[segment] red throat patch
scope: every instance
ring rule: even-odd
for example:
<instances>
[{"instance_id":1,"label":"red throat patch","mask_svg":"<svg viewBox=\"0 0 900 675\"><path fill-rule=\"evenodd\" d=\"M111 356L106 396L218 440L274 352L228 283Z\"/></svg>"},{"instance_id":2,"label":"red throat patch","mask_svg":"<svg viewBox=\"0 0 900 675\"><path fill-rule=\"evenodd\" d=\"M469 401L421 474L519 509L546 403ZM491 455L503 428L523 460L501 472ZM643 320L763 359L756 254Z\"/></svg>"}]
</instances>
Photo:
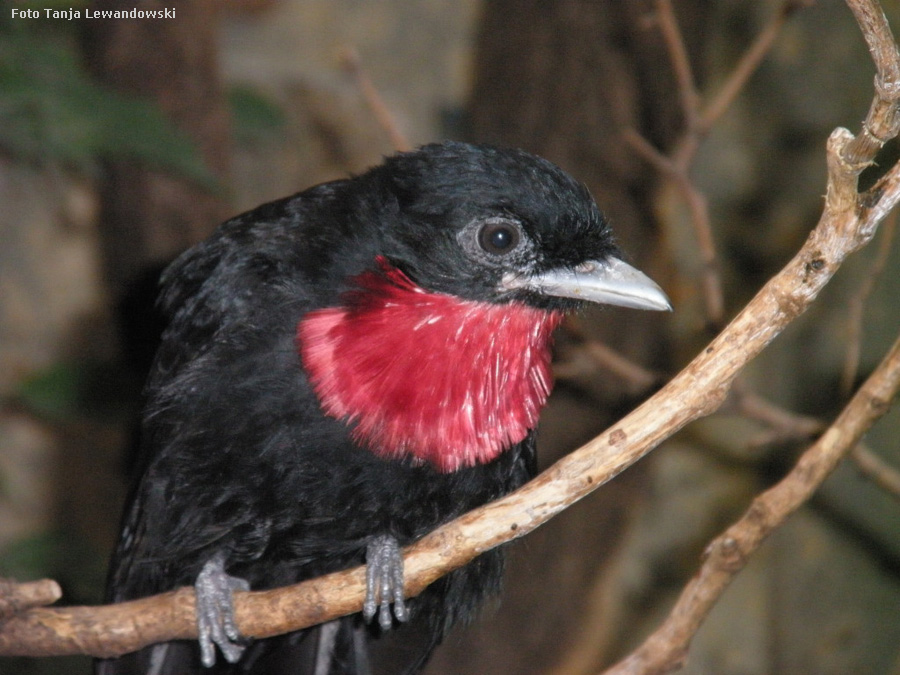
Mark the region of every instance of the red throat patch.
<instances>
[{"instance_id":1,"label":"red throat patch","mask_svg":"<svg viewBox=\"0 0 900 675\"><path fill-rule=\"evenodd\" d=\"M365 272L355 279L359 289L347 293L341 306L309 312L298 324L298 345L302 362L326 415L353 423L353 438L376 454L388 458L412 457L430 463L443 473L490 461L509 446L522 440L535 425L551 389L550 348L552 331L562 319L562 313L539 310L517 303L502 305L460 299L451 295L427 292L379 257L380 271Z\"/></svg>"}]
</instances>

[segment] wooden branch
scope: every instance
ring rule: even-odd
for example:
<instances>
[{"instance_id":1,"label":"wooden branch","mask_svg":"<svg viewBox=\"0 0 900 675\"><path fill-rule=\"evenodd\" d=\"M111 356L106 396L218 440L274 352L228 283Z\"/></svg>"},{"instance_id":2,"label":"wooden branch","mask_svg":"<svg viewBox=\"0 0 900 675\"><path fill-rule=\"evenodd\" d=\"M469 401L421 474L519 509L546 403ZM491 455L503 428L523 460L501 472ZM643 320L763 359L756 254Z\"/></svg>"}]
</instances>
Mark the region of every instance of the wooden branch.
<instances>
[{"instance_id":1,"label":"wooden branch","mask_svg":"<svg viewBox=\"0 0 900 675\"><path fill-rule=\"evenodd\" d=\"M876 67L875 95L861 132L844 150L843 159L849 165L862 169L869 165L885 142L897 136L900 125L900 109L897 104L900 99L900 53L882 9L876 0L846 0L860 27Z\"/></svg>"},{"instance_id":2,"label":"wooden branch","mask_svg":"<svg viewBox=\"0 0 900 675\"><path fill-rule=\"evenodd\" d=\"M394 116L378 90L369 77L363 67L358 53L353 49L346 49L342 56L342 64L347 73L353 78L365 101L378 124L387 135L395 152L406 152L413 148L399 127Z\"/></svg>"},{"instance_id":3,"label":"wooden branch","mask_svg":"<svg viewBox=\"0 0 900 675\"><path fill-rule=\"evenodd\" d=\"M823 216L797 255L765 285L741 313L668 385L613 427L563 459L521 489L441 527L405 550L406 595L415 596L433 581L501 543L523 536L616 476L686 424L718 409L738 372L810 305L847 256L869 241L879 223L900 199L900 166L895 165L862 199L857 193L856 177L878 150L869 138L859 143L847 129L837 129L829 139L827 157L829 178ZM157 596L105 607L34 608L22 611L0 623L0 655L55 655L79 653L110 657L161 641L196 638L193 589L184 588ZM795 470L797 477L762 495L740 530L716 541L710 551L708 577L701 577L685 591L688 617L674 616L663 628L688 621L687 640L702 619L705 605L718 593L720 581L733 565L740 566L762 537L780 523L830 469L841 453L885 406L896 386L897 346L887 360ZM352 569L282 589L235 594L237 622L243 635L265 637L293 631L361 610L365 590L364 568ZM862 135L882 140L882 129L897 129L884 105L892 99L896 82L892 69L879 66L876 99ZM669 642L642 652L665 663L676 663L665 655ZM872 2L849 0L880 32L884 27L864 8ZM882 46L872 53L893 54Z\"/></svg>"},{"instance_id":4,"label":"wooden branch","mask_svg":"<svg viewBox=\"0 0 900 675\"><path fill-rule=\"evenodd\" d=\"M406 595L415 596L435 580L501 543L523 536L613 478L689 422L709 414L721 405L734 378L766 345L809 306L846 257L870 240L879 221L900 199L900 169L895 165L873 190L866 207L859 209L855 199L845 200L847 181L855 185L855 176L840 159L840 151L853 136L839 128L828 141L829 194L821 220L793 260L761 289L745 309L678 375L650 399L610 429L561 460L518 491L474 511L434 531L405 550ZM84 653L109 657L162 641L196 637L193 590L185 588L158 596L105 607L38 608L23 612L0 624L0 654L33 656ZM235 593L237 621L243 635L265 637L296 630L360 610L365 592L364 568L356 568L285 588L261 592Z\"/></svg>"},{"instance_id":5,"label":"wooden branch","mask_svg":"<svg viewBox=\"0 0 900 675\"><path fill-rule=\"evenodd\" d=\"M692 225L697 241L700 256L703 263L701 275L701 285L707 320L714 329L720 329L724 314L724 298L718 261L706 197L694 184L689 174L690 166L683 159L688 156L682 153L679 157L671 158L664 155L632 128L624 131L624 140L649 163L671 180L680 193L690 212ZM687 134L679 147L684 148L690 138L692 146L699 143L699 137L695 134Z\"/></svg>"},{"instance_id":6,"label":"wooden branch","mask_svg":"<svg viewBox=\"0 0 900 675\"><path fill-rule=\"evenodd\" d=\"M894 498L900 500L900 471L877 455L862 444L858 444L851 453L851 457L859 471L876 485Z\"/></svg>"},{"instance_id":7,"label":"wooden branch","mask_svg":"<svg viewBox=\"0 0 900 675\"><path fill-rule=\"evenodd\" d=\"M819 419L793 412L776 405L749 389L742 380L738 380L733 389L736 411L749 419L753 419L766 425L768 430L750 440L749 447L760 447L774 443L795 440L808 441L817 436L824 430L825 426Z\"/></svg>"},{"instance_id":8,"label":"wooden branch","mask_svg":"<svg viewBox=\"0 0 900 675\"><path fill-rule=\"evenodd\" d=\"M850 393L858 374L862 345L862 337L866 304L884 273L890 254L897 223L897 213L893 212L883 226L876 257L856 292L849 301L847 322L848 328L847 347L840 382L840 390L847 397Z\"/></svg>"},{"instance_id":9,"label":"wooden branch","mask_svg":"<svg viewBox=\"0 0 900 675\"><path fill-rule=\"evenodd\" d=\"M659 27L665 43L678 87L678 92L688 134L693 132L698 121L700 98L697 88L687 49L672 4L672 0L656 0L656 14Z\"/></svg>"},{"instance_id":10,"label":"wooden branch","mask_svg":"<svg viewBox=\"0 0 900 675\"><path fill-rule=\"evenodd\" d=\"M900 387L900 339L898 339L883 361L820 439L803 454L793 470L779 483L754 499L746 514L707 547L702 568L686 587L665 622L636 650L620 663L605 671L605 675L647 675L671 672L683 666L686 659L690 642L720 596L769 534L777 528L811 496L845 456L851 451L874 422L887 412Z\"/></svg>"},{"instance_id":11,"label":"wooden branch","mask_svg":"<svg viewBox=\"0 0 900 675\"><path fill-rule=\"evenodd\" d=\"M669 378L661 373L650 370L600 341L589 338L575 320L567 319L563 325L574 336L583 341L573 349L575 357L554 365L554 374L557 379L576 379L602 370L622 379L626 383L628 394L637 397L664 383ZM722 412L733 413L758 422L766 426L766 430L749 440L748 447L755 448L788 441L808 441L820 435L827 425L820 419L788 410L763 397L748 387L746 382L739 377L733 384L729 399L723 404ZM896 220L892 216L886 222L882 230Z\"/></svg>"},{"instance_id":12,"label":"wooden branch","mask_svg":"<svg viewBox=\"0 0 900 675\"><path fill-rule=\"evenodd\" d=\"M24 583L18 583L10 579L0 579L0 621L26 609L50 605L59 600L62 596L61 588L55 581L47 579Z\"/></svg>"},{"instance_id":13,"label":"wooden branch","mask_svg":"<svg viewBox=\"0 0 900 675\"><path fill-rule=\"evenodd\" d=\"M685 120L683 132L670 155L665 156L634 130L625 130L625 140L650 163L674 183L689 210L691 223L697 239L698 251L703 264L699 275L707 322L713 330L721 329L725 313L725 307L720 270L706 196L697 188L689 174L697 151L708 132L729 107L768 53L786 20L798 10L811 4L815 0L785 0L747 50L726 80L725 84L706 109L702 110L700 95L697 90L686 47L670 0L656 0L656 17L671 63Z\"/></svg>"},{"instance_id":14,"label":"wooden branch","mask_svg":"<svg viewBox=\"0 0 900 675\"><path fill-rule=\"evenodd\" d=\"M575 359L554 364L554 374L557 379L573 379L579 376L590 375L599 370L603 370L621 379L626 385L628 394L635 398L648 394L654 388L664 383L668 378L661 373L652 371L602 342L592 338L588 335L577 318L570 316L563 322L563 329L571 336L581 342L573 349L577 354Z\"/></svg>"},{"instance_id":15,"label":"wooden branch","mask_svg":"<svg viewBox=\"0 0 900 675\"><path fill-rule=\"evenodd\" d=\"M821 438L803 455L793 471L777 485L754 500L746 515L707 547L706 559L699 572L686 587L665 622L634 652L608 671L605 675L645 675L670 672L684 665L691 640L727 586L766 537L807 500L844 457L852 451L868 428L887 411L900 386L900 342L899 338L881 364ZM873 188L863 195L857 194L857 176L874 158L883 143L898 133L897 104L900 88L900 55L877 0L847 0L856 17L876 64L877 72L875 97L860 135L854 138L846 129L837 129L829 140L828 166L829 172L824 220L829 214L855 214L859 220L856 237L869 239L871 224L880 223L897 202L896 195L900 187L900 165L895 164ZM883 465L875 468L874 458L856 451L857 462L871 470L872 476L885 482L897 476ZM814 258L808 262L812 270L822 263ZM888 194L895 195L886 201L881 200Z\"/></svg>"},{"instance_id":16,"label":"wooden branch","mask_svg":"<svg viewBox=\"0 0 900 675\"><path fill-rule=\"evenodd\" d=\"M796 11L814 4L815 0L785 0L782 5L773 15L756 37L754 41L741 58L713 100L700 115L697 130L699 134L706 135L734 101L771 49L784 24Z\"/></svg>"}]
</instances>

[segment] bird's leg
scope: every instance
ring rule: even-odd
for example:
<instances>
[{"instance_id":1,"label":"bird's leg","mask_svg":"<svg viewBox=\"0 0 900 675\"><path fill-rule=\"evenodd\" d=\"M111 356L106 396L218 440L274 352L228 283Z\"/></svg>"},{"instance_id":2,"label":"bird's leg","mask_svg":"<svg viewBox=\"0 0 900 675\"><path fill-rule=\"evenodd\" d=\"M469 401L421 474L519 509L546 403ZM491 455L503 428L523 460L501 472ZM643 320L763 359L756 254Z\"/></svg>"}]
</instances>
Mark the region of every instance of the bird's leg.
<instances>
[{"instance_id":1,"label":"bird's leg","mask_svg":"<svg viewBox=\"0 0 900 675\"><path fill-rule=\"evenodd\" d=\"M390 606L393 602L393 615L399 621L403 622L407 620L408 614L404 601L403 559L399 544L393 536L381 535L369 541L366 554L366 596L363 608L363 616L368 622L373 619L377 610L379 624L384 631L390 629L393 624Z\"/></svg>"},{"instance_id":2,"label":"bird's leg","mask_svg":"<svg viewBox=\"0 0 900 675\"><path fill-rule=\"evenodd\" d=\"M243 579L228 575L225 571L224 553L219 552L205 563L194 584L196 599L196 614L202 663L206 667L212 667L215 662L215 646L218 645L225 659L230 663L236 663L246 647L239 643L241 637L236 624L232 593L236 590L249 591L249 583Z\"/></svg>"}]
</instances>

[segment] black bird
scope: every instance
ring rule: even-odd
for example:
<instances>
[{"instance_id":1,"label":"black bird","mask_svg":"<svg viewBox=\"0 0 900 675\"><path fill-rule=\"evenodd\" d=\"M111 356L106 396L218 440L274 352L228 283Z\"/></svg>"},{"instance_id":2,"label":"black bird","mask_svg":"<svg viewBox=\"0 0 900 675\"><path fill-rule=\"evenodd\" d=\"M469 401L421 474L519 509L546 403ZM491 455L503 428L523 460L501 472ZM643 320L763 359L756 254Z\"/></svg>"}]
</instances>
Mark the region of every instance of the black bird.
<instances>
[{"instance_id":1,"label":"black bird","mask_svg":"<svg viewBox=\"0 0 900 675\"><path fill-rule=\"evenodd\" d=\"M197 591L201 643L173 642L97 663L97 673L154 673L218 672L369 673L378 659L369 649L385 638L396 643L390 672L417 673L453 624L471 617L484 598L497 591L502 569L501 552L490 551L403 603L400 548L445 522L519 487L535 474L534 428L551 387L550 335L565 313L589 301L656 310L670 309L666 296L651 280L621 260L608 225L585 188L551 163L521 151L447 142L396 155L358 177L326 183L236 217L177 259L163 274L160 304L169 319L147 386L140 464L110 572L109 601L125 601L193 583ZM232 589L278 587L366 562L371 582L365 612L293 634L247 644L234 629L230 606Z\"/></svg>"}]
</instances>

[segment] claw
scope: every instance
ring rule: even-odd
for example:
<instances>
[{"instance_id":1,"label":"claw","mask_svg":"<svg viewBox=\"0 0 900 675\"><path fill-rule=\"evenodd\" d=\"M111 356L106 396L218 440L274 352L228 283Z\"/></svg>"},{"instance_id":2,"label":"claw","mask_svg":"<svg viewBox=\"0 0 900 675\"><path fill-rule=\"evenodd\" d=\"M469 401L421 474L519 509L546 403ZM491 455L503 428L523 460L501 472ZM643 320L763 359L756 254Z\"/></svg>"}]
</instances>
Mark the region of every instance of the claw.
<instances>
[{"instance_id":1,"label":"claw","mask_svg":"<svg viewBox=\"0 0 900 675\"><path fill-rule=\"evenodd\" d=\"M228 575L224 568L224 555L219 553L205 563L195 582L196 606L196 613L202 664L208 668L215 664L215 646L217 645L228 663L237 663L246 647L240 643L241 637L236 624L232 594L234 590L249 591L249 583L243 579Z\"/></svg>"},{"instance_id":2,"label":"claw","mask_svg":"<svg viewBox=\"0 0 900 675\"><path fill-rule=\"evenodd\" d=\"M364 618L370 622L378 613L378 622L383 631L392 628L394 616L400 623L408 620L408 612L404 602L403 559L398 542L392 535L382 535L373 539L367 546L366 561L366 584L367 588L363 611ZM393 617L391 613L391 603L393 603Z\"/></svg>"}]
</instances>

